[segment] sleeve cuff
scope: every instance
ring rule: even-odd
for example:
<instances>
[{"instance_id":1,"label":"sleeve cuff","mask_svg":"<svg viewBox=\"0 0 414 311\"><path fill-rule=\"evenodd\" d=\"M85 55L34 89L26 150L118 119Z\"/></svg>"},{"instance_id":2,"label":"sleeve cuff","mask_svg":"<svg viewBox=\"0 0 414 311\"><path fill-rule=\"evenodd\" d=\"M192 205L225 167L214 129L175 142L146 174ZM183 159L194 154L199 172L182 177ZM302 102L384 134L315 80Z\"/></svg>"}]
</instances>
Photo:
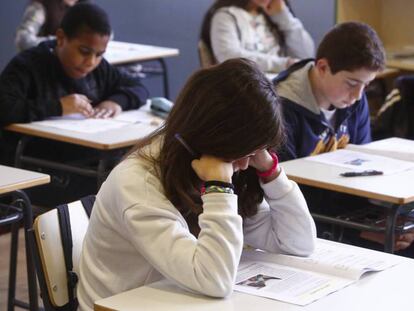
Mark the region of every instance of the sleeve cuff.
<instances>
[{"instance_id":1,"label":"sleeve cuff","mask_svg":"<svg viewBox=\"0 0 414 311\"><path fill-rule=\"evenodd\" d=\"M287 6L285 6L280 12L274 15L270 16L271 20L277 24L280 25L288 25L294 17L293 16L291 12ZM285 28L284 26L283 28Z\"/></svg>"},{"instance_id":2,"label":"sleeve cuff","mask_svg":"<svg viewBox=\"0 0 414 311\"><path fill-rule=\"evenodd\" d=\"M48 108L46 112L45 118L47 118L53 116L62 116L63 110L62 111L62 106L59 100L56 102L58 103L54 102L50 102L47 106Z\"/></svg>"},{"instance_id":3,"label":"sleeve cuff","mask_svg":"<svg viewBox=\"0 0 414 311\"><path fill-rule=\"evenodd\" d=\"M227 214L229 213L234 214L238 214L238 206L237 195L233 194L223 193L209 193L201 196L203 203L203 209L205 213L222 213Z\"/></svg>"},{"instance_id":4,"label":"sleeve cuff","mask_svg":"<svg viewBox=\"0 0 414 311\"><path fill-rule=\"evenodd\" d=\"M126 94L118 93L120 94L115 94L111 96L108 98L106 99L112 101L116 103L121 106L122 110L128 110L129 106L128 104L129 100L128 96Z\"/></svg>"},{"instance_id":5,"label":"sleeve cuff","mask_svg":"<svg viewBox=\"0 0 414 311\"><path fill-rule=\"evenodd\" d=\"M266 197L270 199L278 199L282 197L292 189L292 181L289 180L284 171L282 167L279 176L272 181L265 184L261 182L260 183Z\"/></svg>"}]
</instances>

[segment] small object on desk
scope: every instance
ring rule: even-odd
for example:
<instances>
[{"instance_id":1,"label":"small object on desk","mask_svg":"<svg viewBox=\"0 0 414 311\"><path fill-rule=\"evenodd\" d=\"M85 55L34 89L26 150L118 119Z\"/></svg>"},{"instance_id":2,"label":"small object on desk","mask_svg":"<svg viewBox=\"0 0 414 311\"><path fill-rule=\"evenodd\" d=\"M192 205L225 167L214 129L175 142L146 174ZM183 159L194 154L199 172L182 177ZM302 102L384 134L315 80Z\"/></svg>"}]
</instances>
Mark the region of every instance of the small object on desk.
<instances>
[{"instance_id":1,"label":"small object on desk","mask_svg":"<svg viewBox=\"0 0 414 311\"><path fill-rule=\"evenodd\" d=\"M156 115L160 117L165 119L167 117L173 106L173 103L167 99L162 97L155 97L150 99L150 103L151 112Z\"/></svg>"},{"instance_id":2,"label":"small object on desk","mask_svg":"<svg viewBox=\"0 0 414 311\"><path fill-rule=\"evenodd\" d=\"M370 176L383 175L383 173L382 171L374 170L364 170L366 171L354 172L345 172L340 174L341 176L346 177L351 177L366 176Z\"/></svg>"}]
</instances>

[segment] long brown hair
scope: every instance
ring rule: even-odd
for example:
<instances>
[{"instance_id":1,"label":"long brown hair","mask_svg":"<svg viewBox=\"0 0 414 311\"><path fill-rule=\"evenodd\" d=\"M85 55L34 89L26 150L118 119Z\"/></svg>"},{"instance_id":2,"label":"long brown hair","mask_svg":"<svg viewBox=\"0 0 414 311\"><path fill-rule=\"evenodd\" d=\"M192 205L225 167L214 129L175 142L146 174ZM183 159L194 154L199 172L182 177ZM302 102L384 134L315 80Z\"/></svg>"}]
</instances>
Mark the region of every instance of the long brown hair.
<instances>
[{"instance_id":1,"label":"long brown hair","mask_svg":"<svg viewBox=\"0 0 414 311\"><path fill-rule=\"evenodd\" d=\"M220 9L224 7L234 6L246 9L248 5L251 0L216 0L206 13L203 19L200 35L200 39L206 44L208 48L212 51L210 32L211 26L211 21L215 13ZM284 33L280 29L278 25L274 23L266 13L260 8L259 13L264 15L267 23L277 40L280 46L282 51L286 51L286 42ZM284 0L286 5L293 14L294 14L291 6L288 0Z\"/></svg>"},{"instance_id":2,"label":"long brown hair","mask_svg":"<svg viewBox=\"0 0 414 311\"><path fill-rule=\"evenodd\" d=\"M202 183L191 167L192 156L174 137L177 132L198 154L206 154L226 159L238 159L260 148L277 148L284 140L282 119L279 109L279 101L272 84L252 62L245 59L232 59L206 69L201 69L192 75L180 93L170 114L162 128L142 140L136 145L135 150L148 146L155 138L162 138L162 144L159 156L150 159L159 173L166 196L185 217L191 228L197 227L197 217L202 211L202 204L199 190ZM258 178L254 170L250 168L234 175L233 181L238 199L239 213L243 218L257 214L257 205L263 200L263 192L259 184ZM137 153L145 157L144 151Z\"/></svg>"}]
</instances>

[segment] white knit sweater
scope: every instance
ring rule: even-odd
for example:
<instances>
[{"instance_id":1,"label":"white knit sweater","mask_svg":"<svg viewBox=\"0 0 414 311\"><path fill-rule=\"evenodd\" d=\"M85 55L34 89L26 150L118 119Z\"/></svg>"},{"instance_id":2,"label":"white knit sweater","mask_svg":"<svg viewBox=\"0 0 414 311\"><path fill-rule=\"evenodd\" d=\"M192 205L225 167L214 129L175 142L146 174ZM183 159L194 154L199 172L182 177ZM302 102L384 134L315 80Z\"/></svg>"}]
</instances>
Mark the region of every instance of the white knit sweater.
<instances>
[{"instance_id":1,"label":"white knit sweater","mask_svg":"<svg viewBox=\"0 0 414 311\"><path fill-rule=\"evenodd\" d=\"M199 216L200 234L197 238L191 234L183 217L165 196L163 189L152 167L143 158L131 157L121 163L113 170L97 195L88 230L84 242L79 271L80 279L77 294L81 310L92 310L94 301L159 280L163 277L173 280L180 286L190 291L217 297L224 297L232 292L243 243L272 252L307 255L313 251L315 240L315 226L299 188L294 182L288 180L283 171L277 179L263 186L267 203L262 204L257 215L243 222L237 211L237 196L232 194L214 193L202 196L203 204L203 213ZM159 148L153 144L153 150Z\"/></svg>"}]
</instances>

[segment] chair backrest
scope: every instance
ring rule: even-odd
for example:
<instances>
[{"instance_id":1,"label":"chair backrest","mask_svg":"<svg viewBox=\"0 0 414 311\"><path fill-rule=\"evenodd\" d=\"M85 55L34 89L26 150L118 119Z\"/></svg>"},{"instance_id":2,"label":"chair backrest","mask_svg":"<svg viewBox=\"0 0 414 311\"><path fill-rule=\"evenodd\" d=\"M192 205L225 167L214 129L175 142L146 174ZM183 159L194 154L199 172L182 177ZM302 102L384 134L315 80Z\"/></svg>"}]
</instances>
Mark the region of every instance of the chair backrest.
<instances>
[{"instance_id":1,"label":"chair backrest","mask_svg":"<svg viewBox=\"0 0 414 311\"><path fill-rule=\"evenodd\" d=\"M35 220L33 228L34 252L37 272L41 289L43 299L46 310L68 310L63 307L70 302L68 283L68 275L66 266L59 218L58 209L53 209L37 217ZM86 233L89 222L90 209L84 208L85 200L83 199L67 205L70 219L70 229L72 237L72 251L73 271L78 272L78 266L84 237ZM93 205L94 197L88 197L88 203Z\"/></svg>"},{"instance_id":2,"label":"chair backrest","mask_svg":"<svg viewBox=\"0 0 414 311\"><path fill-rule=\"evenodd\" d=\"M395 84L396 88L388 95L384 104L380 109L373 125L373 137L376 139L380 139L390 137L401 137L414 140L414 75L404 75L397 78Z\"/></svg>"},{"instance_id":3,"label":"chair backrest","mask_svg":"<svg viewBox=\"0 0 414 311\"><path fill-rule=\"evenodd\" d=\"M204 41L200 40L198 43L198 50L200 65L203 68L207 68L211 66L216 64L217 62L209 47L208 47Z\"/></svg>"},{"instance_id":4,"label":"chair backrest","mask_svg":"<svg viewBox=\"0 0 414 311\"><path fill-rule=\"evenodd\" d=\"M397 79L396 84L400 92L403 103L404 102L407 120L407 131L405 137L409 139L414 139L414 75L406 75L402 76Z\"/></svg>"}]
</instances>

